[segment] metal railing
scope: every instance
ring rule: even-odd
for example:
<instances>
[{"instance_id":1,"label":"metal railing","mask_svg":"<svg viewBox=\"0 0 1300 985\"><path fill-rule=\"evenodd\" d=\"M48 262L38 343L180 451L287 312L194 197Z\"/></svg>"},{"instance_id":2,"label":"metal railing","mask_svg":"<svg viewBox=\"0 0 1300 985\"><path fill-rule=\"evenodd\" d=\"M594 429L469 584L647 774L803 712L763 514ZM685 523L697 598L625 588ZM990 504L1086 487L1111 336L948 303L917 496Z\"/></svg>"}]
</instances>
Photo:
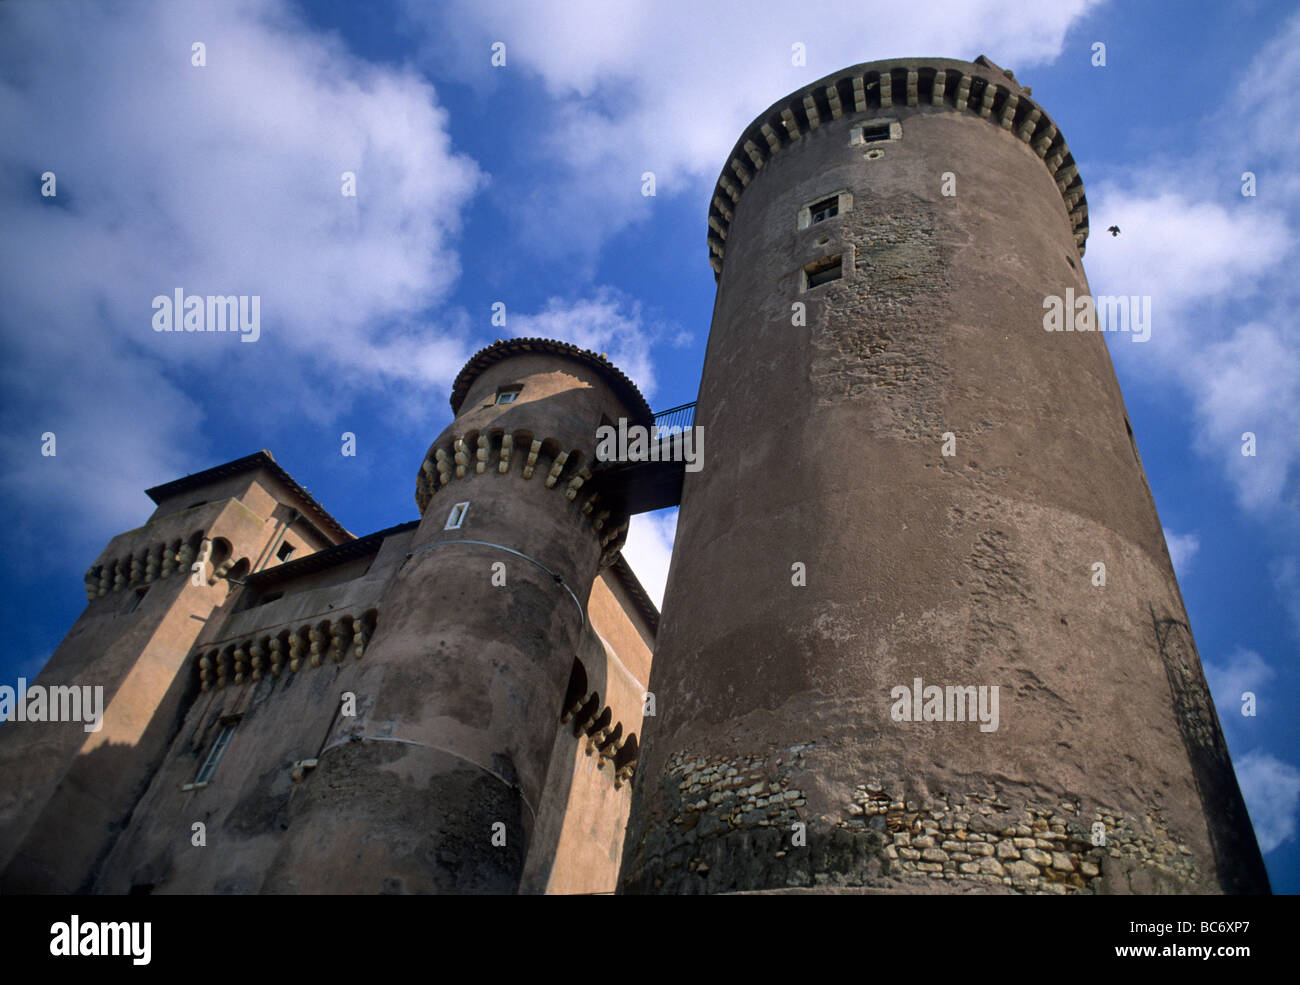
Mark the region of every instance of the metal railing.
<instances>
[{"instance_id":1,"label":"metal railing","mask_svg":"<svg viewBox=\"0 0 1300 985\"><path fill-rule=\"evenodd\" d=\"M660 429L660 434L671 428L679 428L684 431L690 428L693 424L696 401L654 413L653 424Z\"/></svg>"}]
</instances>

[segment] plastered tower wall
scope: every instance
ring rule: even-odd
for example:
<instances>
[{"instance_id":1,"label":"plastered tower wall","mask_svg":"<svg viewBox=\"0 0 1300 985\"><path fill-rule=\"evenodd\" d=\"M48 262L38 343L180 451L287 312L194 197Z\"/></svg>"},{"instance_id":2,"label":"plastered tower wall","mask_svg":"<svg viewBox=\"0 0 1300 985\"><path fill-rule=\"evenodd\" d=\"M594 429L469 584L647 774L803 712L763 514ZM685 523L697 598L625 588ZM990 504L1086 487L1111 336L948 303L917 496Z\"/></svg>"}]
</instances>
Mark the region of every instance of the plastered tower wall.
<instances>
[{"instance_id":1,"label":"plastered tower wall","mask_svg":"<svg viewBox=\"0 0 1300 985\"><path fill-rule=\"evenodd\" d=\"M303 829L294 823L302 800L321 796L314 788L325 779L313 768L326 749L370 734L366 712L386 673L367 641L387 619L386 592L407 557L416 521L378 532L253 579L211 619L179 674L184 683L203 686L193 697L169 752L92 883L96 893L256 893L303 881L293 867ZM523 892L608 892L614 890L631 787L615 778L614 759L588 750L589 736L574 736L574 716L556 734ZM587 611L596 638L608 641L601 703L630 735L637 732L656 614L628 571L618 562L603 569L592 587ZM368 865L367 843L401 835L411 818L376 816L357 841L339 845L357 862L333 882L309 882L327 892L395 892L401 889L383 857ZM220 764L207 782L194 782L225 723L238 723ZM341 697L350 692L356 699L358 716L343 715ZM203 823L203 845L194 844L194 823ZM596 695L597 672L586 695ZM360 786L372 781L363 775L353 779Z\"/></svg>"},{"instance_id":2,"label":"plastered tower wall","mask_svg":"<svg viewBox=\"0 0 1300 985\"><path fill-rule=\"evenodd\" d=\"M709 215L710 258L720 280L695 420L709 435L705 469L687 476L652 679L660 713L648 721L620 878L626 892L703 892L862 887L896 891L1157 892L1267 891L1267 880L1219 729L1104 339L1100 334L1044 331L1044 298L1089 292L1081 260L1088 225L1082 186L1063 138L1026 89L993 64L912 59L864 64L834 74L776 103L745 132L723 170ZM924 685L1000 688L997 730L969 721L894 721L892 690ZM817 283L834 256L843 276ZM811 221L829 197L839 213ZM1108 572L1104 588L1092 581L1097 562ZM942 455L945 434L955 438L955 455Z\"/></svg>"},{"instance_id":3,"label":"plastered tower wall","mask_svg":"<svg viewBox=\"0 0 1300 985\"><path fill-rule=\"evenodd\" d=\"M601 356L562 343L514 339L477 353L458 380L452 405L463 412L430 449L416 482L416 504L439 515L354 538L263 452L148 490L159 506L145 527L116 536L87 573L88 608L38 681L104 684L108 699L102 732L87 737L78 723L7 723L0 732L6 891L199 893L468 891L609 892L615 887L658 613L619 553L628 526L619 489L587 487L595 428L606 417L644 422L649 412L635 387ZM442 799L435 762L383 755L404 746L461 761L474 756L487 763L488 785L519 775L501 796L524 805L524 817L503 818L504 845L493 844L491 826L502 816L476 801ZM432 581L407 584L414 562L436 551L447 552ZM462 501L470 506L457 530L445 530L446 515ZM204 561L202 583L191 581L194 560ZM336 766L339 750L365 754Z\"/></svg>"},{"instance_id":4,"label":"plastered tower wall","mask_svg":"<svg viewBox=\"0 0 1300 985\"><path fill-rule=\"evenodd\" d=\"M604 650L604 666L588 676L588 688L572 688L575 697L566 710L577 705L579 710L562 722L553 747L533 841L527 859L520 892L532 894L609 893L615 891L632 791L628 764L635 765L635 743L641 731L654 642L653 625L645 619L646 606L629 596L626 579L611 577L607 567L593 585L588 604L589 620ZM602 726L601 721L606 706L611 714ZM604 681L600 691L593 686L594 681ZM619 771L620 752L625 767ZM621 743L617 749L607 743Z\"/></svg>"},{"instance_id":5,"label":"plastered tower wall","mask_svg":"<svg viewBox=\"0 0 1300 985\"><path fill-rule=\"evenodd\" d=\"M260 892L268 882L280 879L296 833L289 819L313 778L309 766L327 743L346 733L349 720L340 717L340 695L352 691L362 709L373 679L383 672L369 657L367 639L383 622L382 593L404 558L415 524L407 524L347 543L321 555L332 563L284 580L251 579L207 625L178 674L178 685L191 689L185 717L166 756L94 880L96 893L126 893L144 887L156 893L239 894ZM236 727L211 779L200 782L200 771L225 725ZM202 844L194 843L194 824L203 824ZM285 570L314 566L310 557Z\"/></svg>"},{"instance_id":6,"label":"plastered tower wall","mask_svg":"<svg viewBox=\"0 0 1300 985\"><path fill-rule=\"evenodd\" d=\"M613 563L626 531L627 517L615 515L582 491L602 417L648 422L649 411L635 387L602 358L561 343L514 339L483 350L466 366L453 390L454 421L433 444L418 475L416 495L423 514L397 574L386 590L368 655L376 669L348 742L326 744L312 778L284 818L295 834L286 842L263 891L518 892L545 787L554 778L547 775L576 658L587 668L591 690L606 695L604 648L586 616L585 599L603 563ZM457 503L469 504L458 526L447 529ZM614 769L627 770L626 757L611 749Z\"/></svg>"},{"instance_id":7,"label":"plastered tower wall","mask_svg":"<svg viewBox=\"0 0 1300 985\"><path fill-rule=\"evenodd\" d=\"M340 528L323 531L303 518L313 504L278 478L272 461L258 461L206 477L198 476L149 490L159 505L146 525L116 536L86 573L87 607L35 681L34 686L103 687L103 721L99 730L87 733L82 722L6 722L0 729L0 791L0 887L6 892L72 892L88 888L90 876L107 853L176 734L194 681L180 669L201 629L228 598L232 585L227 576L241 577L288 538L305 554L348 535ZM190 567L202 560L203 572L197 579Z\"/></svg>"}]
</instances>

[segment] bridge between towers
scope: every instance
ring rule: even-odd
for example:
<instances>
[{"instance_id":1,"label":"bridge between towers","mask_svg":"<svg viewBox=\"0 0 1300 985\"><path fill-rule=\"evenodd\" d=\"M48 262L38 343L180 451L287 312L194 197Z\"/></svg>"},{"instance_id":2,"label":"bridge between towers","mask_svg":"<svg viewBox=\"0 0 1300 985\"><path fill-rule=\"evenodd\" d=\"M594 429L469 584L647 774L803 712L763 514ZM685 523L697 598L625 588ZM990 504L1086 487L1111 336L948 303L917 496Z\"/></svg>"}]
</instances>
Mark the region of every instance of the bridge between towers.
<instances>
[{"instance_id":1,"label":"bridge between towers","mask_svg":"<svg viewBox=\"0 0 1300 985\"><path fill-rule=\"evenodd\" d=\"M648 461L612 461L600 463L593 468L587 487L599 493L602 503L618 504L629 515L662 509L680 505L686 465L684 458L676 452L684 439L679 436L692 428L696 404L692 402L655 413L652 424L658 429L657 448Z\"/></svg>"}]
</instances>

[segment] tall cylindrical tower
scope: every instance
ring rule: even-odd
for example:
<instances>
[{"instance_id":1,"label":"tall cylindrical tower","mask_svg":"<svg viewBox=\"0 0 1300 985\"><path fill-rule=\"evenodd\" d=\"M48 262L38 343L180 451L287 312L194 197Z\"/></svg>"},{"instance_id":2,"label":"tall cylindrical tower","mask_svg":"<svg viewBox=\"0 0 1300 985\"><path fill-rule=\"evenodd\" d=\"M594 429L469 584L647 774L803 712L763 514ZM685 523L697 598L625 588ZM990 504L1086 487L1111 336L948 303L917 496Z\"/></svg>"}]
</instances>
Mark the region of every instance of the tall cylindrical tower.
<instances>
[{"instance_id":1,"label":"tall cylindrical tower","mask_svg":"<svg viewBox=\"0 0 1300 985\"><path fill-rule=\"evenodd\" d=\"M626 535L628 518L584 488L594 461L597 429L605 418L648 425L651 413L634 385L603 357L563 343L532 338L498 342L475 355L462 371L451 392L455 419L431 446L419 472L416 497L422 516L401 569L383 598L377 632L365 651L373 685L357 696L358 721L340 723L287 822L292 831L263 891L515 892L519 885L575 658L603 668L603 650L585 615L587 597L601 565L614 561Z\"/></svg>"},{"instance_id":2,"label":"tall cylindrical tower","mask_svg":"<svg viewBox=\"0 0 1300 985\"><path fill-rule=\"evenodd\" d=\"M659 713L648 721L621 873L624 892L710 892L849 887L897 890L1070 892L1267 891L1267 882L1205 682L1105 342L1097 331L1045 332L1044 314L1090 291L1081 266L1088 214L1078 170L1059 130L1013 76L985 60L910 59L867 63L831 75L774 104L747 129L723 169L709 213L709 250L719 283L696 417L710 437L703 470L687 475L651 682Z\"/></svg>"}]
</instances>

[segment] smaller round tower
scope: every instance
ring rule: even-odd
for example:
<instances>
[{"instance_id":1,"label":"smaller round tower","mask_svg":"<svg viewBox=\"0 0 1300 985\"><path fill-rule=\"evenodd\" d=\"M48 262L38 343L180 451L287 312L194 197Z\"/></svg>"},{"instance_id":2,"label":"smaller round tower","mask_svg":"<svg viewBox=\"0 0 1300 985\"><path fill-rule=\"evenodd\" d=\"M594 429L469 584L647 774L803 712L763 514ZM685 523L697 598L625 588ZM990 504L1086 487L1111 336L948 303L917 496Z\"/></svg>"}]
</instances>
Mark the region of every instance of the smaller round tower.
<instances>
[{"instance_id":1,"label":"smaller round tower","mask_svg":"<svg viewBox=\"0 0 1300 985\"><path fill-rule=\"evenodd\" d=\"M603 421L650 424L650 409L632 382L602 356L567 344L538 339L501 340L477 353L457 376L450 399L456 417L431 445L416 476L416 499L423 517L406 548L406 558L381 607L379 628L366 654L371 672L355 723L339 730L357 739L327 742L310 789L294 809L292 845L267 890L326 891L347 885L361 892L517 892L575 657L591 667L603 664L601 645L586 616L586 600L601 567L615 559L627 533L628 517L615 503L604 503L587 483L595 461L596 431Z\"/></svg>"}]
</instances>

